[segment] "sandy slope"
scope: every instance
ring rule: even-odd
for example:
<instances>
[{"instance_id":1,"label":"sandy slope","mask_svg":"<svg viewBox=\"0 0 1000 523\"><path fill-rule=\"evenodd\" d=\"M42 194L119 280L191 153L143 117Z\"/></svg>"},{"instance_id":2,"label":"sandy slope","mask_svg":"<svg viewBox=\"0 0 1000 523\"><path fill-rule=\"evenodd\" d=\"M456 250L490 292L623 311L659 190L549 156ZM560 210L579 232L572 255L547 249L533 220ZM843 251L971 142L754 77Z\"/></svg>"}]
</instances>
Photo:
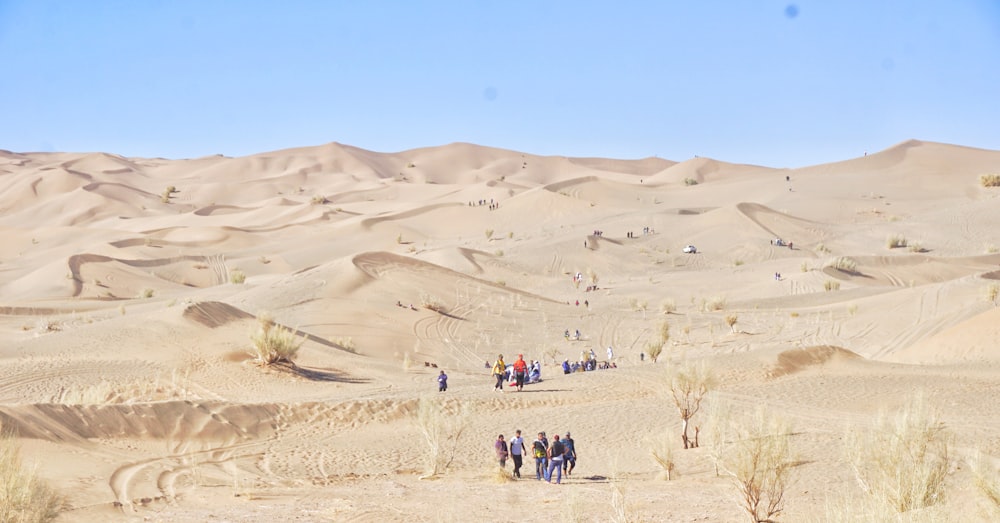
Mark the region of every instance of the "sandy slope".
<instances>
[{"instance_id":1,"label":"sandy slope","mask_svg":"<svg viewBox=\"0 0 1000 523\"><path fill-rule=\"evenodd\" d=\"M611 476L621 477L628 511L644 521L741 521L730 480L715 475L710 446L676 452L676 478L663 482L648 450L653 435L679 433L679 421L662 390L668 359L703 359L720 379L714 401L745 409L762 404L793 424L792 447L800 458L787 497L786 521L820 520L828 499L860 500L864 496L842 454L844 430L863 430L881 408L896 408L921 391L953 430L955 462L944 501L917 514L917 520L968 521L983 518L964 459L976 449L1000 457L1000 315L984 294L1000 280L1000 190L979 187L978 174L998 171L1000 152L911 140L863 158L793 170L731 164L703 157L686 161L545 157L463 143L384 154L335 143L232 158L218 156L187 160L123 158L112 154L0 153L0 421L18 434L26 455L70 501L63 521L363 521L608 520L613 516ZM581 456L578 470L559 487L524 481L498 484L491 476L492 441L517 429L562 434L571 429ZM447 400L467 403L474 413L450 471L437 481L420 480L426 452L413 422L419 396L435 393L438 368L451 376ZM260 368L246 355L255 314L264 310L306 338L294 370ZM545 359L544 381L518 393L494 394L483 363L500 353ZM618 369L563 376L553 364L592 349L602 358L611 344ZM668 354L655 364L639 356L665 319L672 326ZM921 248L886 248L889 235L902 235ZM857 262L853 273L826 266L841 255ZM248 276L244 284L227 283L236 268ZM794 250L770 244L776 236L794 243ZM583 333L580 341L563 339L566 329ZM688 242L700 247L697 255L680 252ZM516 505L526 518L497 510ZM721 310L705 311L711 301L725 302Z\"/></svg>"}]
</instances>

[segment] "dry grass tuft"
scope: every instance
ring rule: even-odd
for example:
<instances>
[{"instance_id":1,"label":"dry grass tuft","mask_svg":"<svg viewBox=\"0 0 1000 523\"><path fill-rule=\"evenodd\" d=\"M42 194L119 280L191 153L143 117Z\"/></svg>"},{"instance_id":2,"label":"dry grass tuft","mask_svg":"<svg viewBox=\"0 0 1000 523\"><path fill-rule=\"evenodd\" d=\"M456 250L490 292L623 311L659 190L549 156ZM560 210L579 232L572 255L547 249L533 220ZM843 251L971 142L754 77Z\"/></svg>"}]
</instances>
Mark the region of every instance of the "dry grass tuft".
<instances>
[{"instance_id":1,"label":"dry grass tuft","mask_svg":"<svg viewBox=\"0 0 1000 523\"><path fill-rule=\"evenodd\" d=\"M985 188L996 187L1000 187L1000 174L983 174L979 176L980 185Z\"/></svg>"},{"instance_id":2,"label":"dry grass tuft","mask_svg":"<svg viewBox=\"0 0 1000 523\"><path fill-rule=\"evenodd\" d=\"M491 471L489 474L488 478L491 483L502 484L510 483L515 481L510 473L504 468L500 467L498 463L492 463L490 467Z\"/></svg>"},{"instance_id":3,"label":"dry grass tuft","mask_svg":"<svg viewBox=\"0 0 1000 523\"><path fill-rule=\"evenodd\" d=\"M824 267L828 267L852 274L857 273L857 261L849 257L838 257L829 261Z\"/></svg>"},{"instance_id":4,"label":"dry grass tuft","mask_svg":"<svg viewBox=\"0 0 1000 523\"><path fill-rule=\"evenodd\" d=\"M251 334L253 348L250 354L255 357L258 364L267 365L282 363L292 364L295 357L304 340L296 336L293 330L276 324L273 319L268 313L264 312L257 315L258 326L255 332Z\"/></svg>"},{"instance_id":5,"label":"dry grass tuft","mask_svg":"<svg viewBox=\"0 0 1000 523\"><path fill-rule=\"evenodd\" d=\"M725 309L726 305L726 298L721 296L713 296L703 300L703 310L707 312L712 312L721 310Z\"/></svg>"},{"instance_id":6,"label":"dry grass tuft","mask_svg":"<svg viewBox=\"0 0 1000 523\"><path fill-rule=\"evenodd\" d=\"M880 413L873 427L867 431L850 430L846 436L847 453L861 487L876 500L900 513L933 505L942 500L944 493L944 483L949 466L950 437L944 426L925 404L922 396L918 395L911 403L891 413L884 411Z\"/></svg>"},{"instance_id":7,"label":"dry grass tuft","mask_svg":"<svg viewBox=\"0 0 1000 523\"><path fill-rule=\"evenodd\" d=\"M898 234L892 234L887 237L886 243L886 247L890 249L905 247L907 246L907 240L904 235Z\"/></svg>"},{"instance_id":8,"label":"dry grass tuft","mask_svg":"<svg viewBox=\"0 0 1000 523\"><path fill-rule=\"evenodd\" d=\"M824 287L825 291L830 291L839 290L841 285L840 282L832 280L828 280L824 282Z\"/></svg>"},{"instance_id":9,"label":"dry grass tuft","mask_svg":"<svg viewBox=\"0 0 1000 523\"><path fill-rule=\"evenodd\" d=\"M449 402L439 397L427 395L418 399L415 423L427 447L425 474L419 479L432 479L447 471L464 442L463 438L470 424L472 414L469 402Z\"/></svg>"},{"instance_id":10,"label":"dry grass tuft","mask_svg":"<svg viewBox=\"0 0 1000 523\"><path fill-rule=\"evenodd\" d=\"M660 305L660 309L663 314L671 314L676 312L676 305L673 299L668 298L663 300Z\"/></svg>"},{"instance_id":11,"label":"dry grass tuft","mask_svg":"<svg viewBox=\"0 0 1000 523\"><path fill-rule=\"evenodd\" d=\"M646 352L650 357L653 363L655 363L662 352L664 346L670 338L670 327L668 321L663 321L660 325L657 338L648 342L645 348Z\"/></svg>"},{"instance_id":12,"label":"dry grass tuft","mask_svg":"<svg viewBox=\"0 0 1000 523\"><path fill-rule=\"evenodd\" d=\"M979 451L974 456L970 463L970 467L973 474L973 480L980 493L985 497L986 505L986 511L991 521L1000 521L1000 472L995 465L991 463L989 458L985 456Z\"/></svg>"},{"instance_id":13,"label":"dry grass tuft","mask_svg":"<svg viewBox=\"0 0 1000 523\"><path fill-rule=\"evenodd\" d=\"M25 468L22 463L19 446L10 433L0 430L0 521L7 523L41 523L54 520L65 507L65 501L50 486L38 477L35 468Z\"/></svg>"},{"instance_id":14,"label":"dry grass tuft","mask_svg":"<svg viewBox=\"0 0 1000 523\"><path fill-rule=\"evenodd\" d=\"M666 436L666 434L654 434L649 441L649 447L650 453L654 461L662 470L660 477L668 481L673 480L673 473L676 467L673 451L672 438Z\"/></svg>"},{"instance_id":15,"label":"dry grass tuft","mask_svg":"<svg viewBox=\"0 0 1000 523\"><path fill-rule=\"evenodd\" d=\"M245 272L239 269L232 269L229 273L229 279L230 283L235 284L244 284L247 276L246 276Z\"/></svg>"},{"instance_id":16,"label":"dry grass tuft","mask_svg":"<svg viewBox=\"0 0 1000 523\"><path fill-rule=\"evenodd\" d=\"M1000 284L996 283L991 283L984 289L984 299L996 305L997 303L998 296L1000 296Z\"/></svg>"}]
</instances>

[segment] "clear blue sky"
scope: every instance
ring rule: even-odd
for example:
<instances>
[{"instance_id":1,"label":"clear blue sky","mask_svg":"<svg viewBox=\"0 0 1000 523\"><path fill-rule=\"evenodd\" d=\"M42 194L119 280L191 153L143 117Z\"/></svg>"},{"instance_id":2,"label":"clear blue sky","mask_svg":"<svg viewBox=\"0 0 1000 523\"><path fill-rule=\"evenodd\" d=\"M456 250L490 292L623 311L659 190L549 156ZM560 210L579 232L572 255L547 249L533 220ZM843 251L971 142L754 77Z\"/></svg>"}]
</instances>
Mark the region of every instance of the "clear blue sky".
<instances>
[{"instance_id":1,"label":"clear blue sky","mask_svg":"<svg viewBox=\"0 0 1000 523\"><path fill-rule=\"evenodd\" d=\"M102 151L131 156L194 157L219 153L234 156L335 141L385 153L461 141L540 154L685 160L697 155L733 162L795 167L859 156L913 138L1000 150L1000 0L623 1L270 1L22 1L0 0L0 148L16 151Z\"/></svg>"}]
</instances>

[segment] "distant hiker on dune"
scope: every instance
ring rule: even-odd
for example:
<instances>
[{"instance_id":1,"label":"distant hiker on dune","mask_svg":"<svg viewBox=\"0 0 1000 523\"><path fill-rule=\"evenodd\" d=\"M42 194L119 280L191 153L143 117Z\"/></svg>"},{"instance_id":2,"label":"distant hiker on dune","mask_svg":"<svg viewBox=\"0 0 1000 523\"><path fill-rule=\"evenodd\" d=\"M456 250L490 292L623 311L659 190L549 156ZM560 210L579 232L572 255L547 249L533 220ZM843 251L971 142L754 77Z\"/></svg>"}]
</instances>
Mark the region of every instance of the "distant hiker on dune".
<instances>
[{"instance_id":1,"label":"distant hiker on dune","mask_svg":"<svg viewBox=\"0 0 1000 523\"><path fill-rule=\"evenodd\" d=\"M445 372L442 370L439 375L437 379L439 386L439 392L443 392L447 390L447 380L448 378Z\"/></svg>"}]
</instances>

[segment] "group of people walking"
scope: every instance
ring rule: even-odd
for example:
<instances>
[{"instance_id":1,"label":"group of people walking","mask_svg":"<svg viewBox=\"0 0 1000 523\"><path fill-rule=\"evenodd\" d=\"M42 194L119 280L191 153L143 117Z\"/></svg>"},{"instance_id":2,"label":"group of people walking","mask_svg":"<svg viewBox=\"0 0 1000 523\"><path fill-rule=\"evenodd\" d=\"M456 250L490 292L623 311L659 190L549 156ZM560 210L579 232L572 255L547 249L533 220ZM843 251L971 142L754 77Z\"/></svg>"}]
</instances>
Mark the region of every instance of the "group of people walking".
<instances>
[{"instance_id":1,"label":"group of people walking","mask_svg":"<svg viewBox=\"0 0 1000 523\"><path fill-rule=\"evenodd\" d=\"M516 388L517 391L522 391L525 383L532 383L540 381L541 365L541 361L532 361L530 364L523 359L523 354L518 354L517 359L512 366L508 370L502 354L499 354L497 359L493 364L491 372L496 381L494 391L499 392L503 392L503 383L509 379L512 381L511 386Z\"/></svg>"},{"instance_id":2,"label":"group of people walking","mask_svg":"<svg viewBox=\"0 0 1000 523\"><path fill-rule=\"evenodd\" d=\"M500 467L505 469L508 456L513 460L513 478L521 479L520 470L523 464L524 455L531 455L535 460L536 480L544 480L551 484L553 473L555 473L555 483L560 484L563 472L570 476L575 467L577 456L574 441L568 431L562 439L558 434L553 436L551 445L544 431L539 433L536 440L531 443L530 454L521 434L521 430L515 430L515 437L509 443L505 441L503 433L499 435L495 443L495 451Z\"/></svg>"}]
</instances>

